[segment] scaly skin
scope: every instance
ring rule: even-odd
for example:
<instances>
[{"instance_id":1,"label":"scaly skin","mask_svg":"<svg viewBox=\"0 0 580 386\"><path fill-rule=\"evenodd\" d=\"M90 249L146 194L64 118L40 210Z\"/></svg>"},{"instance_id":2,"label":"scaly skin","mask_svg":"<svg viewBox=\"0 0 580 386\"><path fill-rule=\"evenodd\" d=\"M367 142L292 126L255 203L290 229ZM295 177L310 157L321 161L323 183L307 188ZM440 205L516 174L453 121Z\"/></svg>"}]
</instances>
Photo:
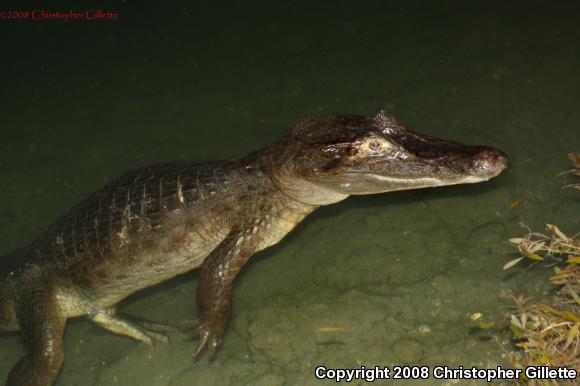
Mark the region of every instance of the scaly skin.
<instances>
[{"instance_id":1,"label":"scaly skin","mask_svg":"<svg viewBox=\"0 0 580 386\"><path fill-rule=\"evenodd\" d=\"M7 385L51 385L56 378L63 360L63 334L67 318L85 315L105 329L151 344L153 340L164 340L161 326L121 318L115 311L116 303L133 293L199 267L197 298L200 317L193 327L200 339L194 355L199 355L207 346L210 356L214 355L222 340L231 306L234 278L253 254L278 242L298 223L319 206L338 202L353 194L370 194L398 190L483 181L495 176L505 168L508 159L499 150L481 146L470 146L409 132L392 117L382 112L375 117L341 115L305 119L297 125L292 135L236 161L201 164L189 162L160 164L130 172L111 183L65 214L28 246L0 258L0 329L21 331L28 351L10 371Z\"/></svg>"}]
</instances>

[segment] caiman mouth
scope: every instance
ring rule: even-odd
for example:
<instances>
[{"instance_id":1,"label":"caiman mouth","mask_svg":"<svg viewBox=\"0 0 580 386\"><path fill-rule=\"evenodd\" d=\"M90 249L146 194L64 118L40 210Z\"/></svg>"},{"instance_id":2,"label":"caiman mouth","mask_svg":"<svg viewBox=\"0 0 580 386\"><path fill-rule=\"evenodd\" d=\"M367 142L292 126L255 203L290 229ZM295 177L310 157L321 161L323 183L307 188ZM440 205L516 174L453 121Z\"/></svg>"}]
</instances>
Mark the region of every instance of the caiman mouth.
<instances>
[{"instance_id":1,"label":"caiman mouth","mask_svg":"<svg viewBox=\"0 0 580 386\"><path fill-rule=\"evenodd\" d=\"M482 147L479 151L468 160L458 160L456 165L452 164L448 166L449 171L453 170L460 175L454 178L448 176L444 166L440 177L434 176L411 178L384 177L379 175L375 176L380 180L389 180L403 184L407 181L409 185L421 187L431 187L482 182L497 176L507 167L508 161L507 155L501 151L497 149L486 147ZM453 169L460 169L458 171Z\"/></svg>"},{"instance_id":2,"label":"caiman mouth","mask_svg":"<svg viewBox=\"0 0 580 386\"><path fill-rule=\"evenodd\" d=\"M374 174L371 169L365 173L356 173L352 172L345 175L347 182L340 184L341 190L353 194L367 194L391 191L414 189L481 182L486 181L498 175L507 167L508 159L505 153L493 148L481 147L477 153L465 158L462 157L453 161L445 162L435 168L430 168L430 172L425 175L419 173L406 176L404 175L382 174L378 171ZM380 169L379 162L375 165Z\"/></svg>"},{"instance_id":3,"label":"caiman mouth","mask_svg":"<svg viewBox=\"0 0 580 386\"><path fill-rule=\"evenodd\" d=\"M430 177L414 178L396 178L377 175L370 175L380 183L384 183L401 186L401 189L408 189L412 187L434 187L450 185L473 183L483 182L494 176L491 176L486 178L473 176L462 177L454 180L444 180Z\"/></svg>"}]
</instances>

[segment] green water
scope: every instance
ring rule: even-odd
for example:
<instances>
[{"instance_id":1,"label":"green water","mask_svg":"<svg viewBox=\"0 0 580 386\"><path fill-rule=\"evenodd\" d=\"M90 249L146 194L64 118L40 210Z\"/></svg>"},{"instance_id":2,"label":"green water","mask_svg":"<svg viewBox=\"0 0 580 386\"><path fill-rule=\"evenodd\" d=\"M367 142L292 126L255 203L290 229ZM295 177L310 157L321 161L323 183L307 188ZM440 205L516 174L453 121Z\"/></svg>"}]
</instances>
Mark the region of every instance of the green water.
<instances>
[{"instance_id":1,"label":"green water","mask_svg":"<svg viewBox=\"0 0 580 386\"><path fill-rule=\"evenodd\" d=\"M314 213L278 245L254 257L237 281L233 312L223 348L211 364L205 356L194 363L190 357L196 343L172 333L171 344L149 347L108 333L82 319L70 321L65 338L65 362L57 385L316 385L313 368L320 364L330 367L390 366L403 364L493 367L510 363L500 344L475 329L468 315L479 312L486 321L499 323L506 312L504 294L523 292L540 296L548 291L548 269L501 271L514 250L504 241L524 233L520 221L539 231L545 223L554 223L570 235L580 230L580 199L576 192L559 188L573 180L554 176L570 166L565 154L580 151L580 5L571 1L481 1L253 2L175 2L171 5L127 2L99 6L120 13L119 21L0 21L2 49L0 107L0 254L30 241L64 211L122 172L139 166L174 159L205 160L235 158L285 135L296 121L310 114L349 112L372 115L382 108L393 112L409 129L462 142L500 147L510 156L510 168L489 183L354 198ZM177 323L195 317L195 272L133 296L119 308L161 322ZM24 351L16 334L0 336L0 383ZM506 350L510 350L509 335L495 332ZM433 379L406 384L453 384ZM339 327L342 332L319 332L324 327ZM53 4L49 10L67 10L70 6ZM525 201L513 210L509 205L520 197Z\"/></svg>"}]
</instances>

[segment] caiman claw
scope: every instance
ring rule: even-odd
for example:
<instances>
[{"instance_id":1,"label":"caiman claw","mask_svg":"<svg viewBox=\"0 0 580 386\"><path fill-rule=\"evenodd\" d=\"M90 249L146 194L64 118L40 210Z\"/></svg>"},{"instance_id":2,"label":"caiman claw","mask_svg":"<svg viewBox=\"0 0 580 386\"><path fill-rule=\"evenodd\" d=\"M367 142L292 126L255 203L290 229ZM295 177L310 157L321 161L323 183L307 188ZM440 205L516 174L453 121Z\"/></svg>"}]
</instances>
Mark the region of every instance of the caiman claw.
<instances>
[{"instance_id":1,"label":"caiman claw","mask_svg":"<svg viewBox=\"0 0 580 386\"><path fill-rule=\"evenodd\" d=\"M223 336L224 332L217 329L212 328L207 324L202 321L197 320L193 321L187 321L184 330L188 334L199 338L199 342L195 350L192 355L195 361L207 346L208 351L208 355L211 360L214 357L223 340Z\"/></svg>"}]
</instances>

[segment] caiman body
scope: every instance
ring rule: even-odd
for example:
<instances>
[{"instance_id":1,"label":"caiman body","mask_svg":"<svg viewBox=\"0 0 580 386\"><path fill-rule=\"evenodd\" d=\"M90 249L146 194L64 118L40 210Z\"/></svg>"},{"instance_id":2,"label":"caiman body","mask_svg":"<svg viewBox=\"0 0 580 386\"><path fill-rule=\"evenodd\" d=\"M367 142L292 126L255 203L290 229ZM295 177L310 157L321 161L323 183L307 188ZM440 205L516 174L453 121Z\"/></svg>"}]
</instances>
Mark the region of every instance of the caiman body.
<instances>
[{"instance_id":1,"label":"caiman body","mask_svg":"<svg viewBox=\"0 0 580 386\"><path fill-rule=\"evenodd\" d=\"M234 278L252 254L278 242L310 213L320 206L338 202L353 194L368 194L399 190L484 181L499 174L507 165L507 158L499 151L485 146L471 146L421 135L407 130L392 117L382 112L375 117L344 115L308 118L298 124L291 135L240 160L201 164L188 162L160 164L130 172L111 183L65 214L28 246L0 258L0 329L21 331L28 352L11 370L7 381L8 385L50 385L55 380L63 360L63 333L67 318L85 315L105 329L148 343L163 339L156 325L122 319L115 311L116 304L132 293L199 267L197 298L200 317L194 328L200 339L195 355L207 348L212 356L221 343L230 310Z\"/></svg>"}]
</instances>

